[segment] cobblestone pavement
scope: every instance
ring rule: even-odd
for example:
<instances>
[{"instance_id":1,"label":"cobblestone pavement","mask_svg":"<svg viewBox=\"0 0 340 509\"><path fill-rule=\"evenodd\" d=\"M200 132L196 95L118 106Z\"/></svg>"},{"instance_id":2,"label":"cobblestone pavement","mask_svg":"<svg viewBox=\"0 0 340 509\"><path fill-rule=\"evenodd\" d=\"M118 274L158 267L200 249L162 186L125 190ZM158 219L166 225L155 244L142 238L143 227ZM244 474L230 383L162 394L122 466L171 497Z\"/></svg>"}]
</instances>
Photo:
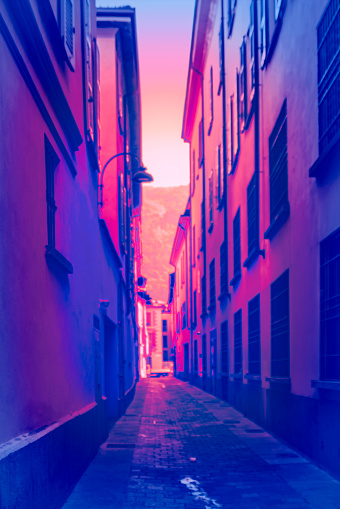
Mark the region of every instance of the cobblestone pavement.
<instances>
[{"instance_id":1,"label":"cobblestone pavement","mask_svg":"<svg viewBox=\"0 0 340 509\"><path fill-rule=\"evenodd\" d=\"M101 446L98 454L79 482L65 505L64 509L91 509L104 508L137 509L153 508L166 509L307 509L340 509L340 483L250 421L226 403L188 384L172 378L154 378L141 381L138 385L135 398L125 414L114 426L106 443Z\"/></svg>"}]
</instances>

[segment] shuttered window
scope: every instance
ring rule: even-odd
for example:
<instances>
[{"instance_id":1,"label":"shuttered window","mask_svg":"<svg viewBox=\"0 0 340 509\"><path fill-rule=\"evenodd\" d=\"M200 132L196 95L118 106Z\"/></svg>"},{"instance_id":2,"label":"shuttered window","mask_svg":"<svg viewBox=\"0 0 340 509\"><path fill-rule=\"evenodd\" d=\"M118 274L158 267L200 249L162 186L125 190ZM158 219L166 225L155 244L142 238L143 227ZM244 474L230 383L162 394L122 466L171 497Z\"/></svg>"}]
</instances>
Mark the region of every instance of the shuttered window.
<instances>
[{"instance_id":1,"label":"shuttered window","mask_svg":"<svg viewBox=\"0 0 340 509\"><path fill-rule=\"evenodd\" d=\"M277 279L271 285L271 375L274 377L290 377L290 344L289 321L289 270L287 270Z\"/></svg>"},{"instance_id":2,"label":"shuttered window","mask_svg":"<svg viewBox=\"0 0 340 509\"><path fill-rule=\"evenodd\" d=\"M285 204L288 204L288 166L287 143L287 102L285 100L272 132L269 138L269 167L270 189L270 219L271 223L274 222L280 211Z\"/></svg>"},{"instance_id":3,"label":"shuttered window","mask_svg":"<svg viewBox=\"0 0 340 509\"><path fill-rule=\"evenodd\" d=\"M261 371L260 343L260 296L259 294L251 300L248 304L248 370L250 374L255 375L260 375Z\"/></svg>"},{"instance_id":4,"label":"shuttered window","mask_svg":"<svg viewBox=\"0 0 340 509\"><path fill-rule=\"evenodd\" d=\"M209 300L209 304L210 310L211 310L216 307L216 291L215 270L215 259L213 259L209 265L209 271L210 285Z\"/></svg>"},{"instance_id":5,"label":"shuttered window","mask_svg":"<svg viewBox=\"0 0 340 509\"><path fill-rule=\"evenodd\" d=\"M242 308L234 314L234 374L242 374L243 368L243 362L242 341Z\"/></svg>"},{"instance_id":6,"label":"shuttered window","mask_svg":"<svg viewBox=\"0 0 340 509\"><path fill-rule=\"evenodd\" d=\"M228 321L224 321L221 325L221 369L222 373L227 374L229 371L229 356L228 347L229 349L228 340Z\"/></svg>"},{"instance_id":7,"label":"shuttered window","mask_svg":"<svg viewBox=\"0 0 340 509\"><path fill-rule=\"evenodd\" d=\"M248 234L248 257L256 251L258 240L258 213L256 205L256 187L255 172L247 188L247 212Z\"/></svg>"}]
</instances>

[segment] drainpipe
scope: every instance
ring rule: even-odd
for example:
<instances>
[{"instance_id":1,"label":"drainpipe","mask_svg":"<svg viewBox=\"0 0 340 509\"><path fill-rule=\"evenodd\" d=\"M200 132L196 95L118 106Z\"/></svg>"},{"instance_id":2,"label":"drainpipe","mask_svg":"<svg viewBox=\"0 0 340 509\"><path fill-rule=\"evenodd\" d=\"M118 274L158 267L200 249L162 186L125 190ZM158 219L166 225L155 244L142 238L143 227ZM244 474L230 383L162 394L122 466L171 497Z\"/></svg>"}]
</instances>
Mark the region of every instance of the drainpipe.
<instances>
[{"instance_id":1,"label":"drainpipe","mask_svg":"<svg viewBox=\"0 0 340 509\"><path fill-rule=\"evenodd\" d=\"M188 259L187 236L187 230L179 223L179 227L184 231L185 237L185 242L186 264L186 306L187 324L188 328L190 331L190 346L191 350L190 353L191 353L190 357L191 361L191 375L193 372L192 368L193 366L193 357L192 342L193 344L192 337L192 333L191 320L189 326L189 315L188 311L189 301L188 292L189 294L188 287ZM192 315L191 302L191 297L190 300L190 316ZM190 250L190 266L191 264L191 248ZM190 283L190 297L191 295L191 281ZM192 270L190 269L191 278L192 276ZM190 220L190 227L191 225L191 218Z\"/></svg>"},{"instance_id":2,"label":"drainpipe","mask_svg":"<svg viewBox=\"0 0 340 509\"><path fill-rule=\"evenodd\" d=\"M205 140L204 117L204 77L202 73L192 66L193 71L195 71L201 78L201 91L202 113L202 134L201 132L202 140L202 167L203 172L202 181L203 199L202 197L203 205L202 211L203 235L203 240L204 276L204 291L206 298L206 305L207 303L207 276L206 278L207 270L207 264L206 241L206 196L205 169ZM205 318L207 311L205 308L202 312L202 318Z\"/></svg>"},{"instance_id":3,"label":"drainpipe","mask_svg":"<svg viewBox=\"0 0 340 509\"><path fill-rule=\"evenodd\" d=\"M221 47L222 73L222 100L223 122L223 134L222 138L223 148L223 182L224 204L224 240L226 263L226 283L225 290L228 297L230 298L229 287L228 260L229 256L228 235L228 207L227 184L227 128L226 105L226 83L225 60L225 38L224 23L225 25L224 16L224 0L221 0L221 37L222 43Z\"/></svg>"}]
</instances>

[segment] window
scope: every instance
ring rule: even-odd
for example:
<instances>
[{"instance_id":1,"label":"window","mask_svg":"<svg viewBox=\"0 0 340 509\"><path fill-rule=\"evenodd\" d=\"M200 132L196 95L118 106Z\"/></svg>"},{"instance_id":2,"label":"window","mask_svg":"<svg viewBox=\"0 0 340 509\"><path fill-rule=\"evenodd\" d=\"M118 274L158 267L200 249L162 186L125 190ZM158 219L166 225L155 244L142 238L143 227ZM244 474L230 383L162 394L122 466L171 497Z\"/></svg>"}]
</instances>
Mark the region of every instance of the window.
<instances>
[{"instance_id":1,"label":"window","mask_svg":"<svg viewBox=\"0 0 340 509\"><path fill-rule=\"evenodd\" d=\"M197 325L197 290L194 290L193 295L193 321L192 328L195 329Z\"/></svg>"},{"instance_id":2,"label":"window","mask_svg":"<svg viewBox=\"0 0 340 509\"><path fill-rule=\"evenodd\" d=\"M197 377L198 373L198 342L196 338L194 341L194 373Z\"/></svg>"},{"instance_id":3,"label":"window","mask_svg":"<svg viewBox=\"0 0 340 509\"><path fill-rule=\"evenodd\" d=\"M201 287L202 305L202 315L205 315L206 313L207 303L206 288L206 284L205 275L204 275L201 280Z\"/></svg>"},{"instance_id":4,"label":"window","mask_svg":"<svg viewBox=\"0 0 340 509\"><path fill-rule=\"evenodd\" d=\"M55 201L54 186L54 173L60 161L50 142L45 135L45 156L46 178L46 190L47 212L47 221L48 243L47 248L55 248L55 214L57 209Z\"/></svg>"},{"instance_id":5,"label":"window","mask_svg":"<svg viewBox=\"0 0 340 509\"><path fill-rule=\"evenodd\" d=\"M205 216L205 204L203 201L201 204L201 225L202 239L201 251L203 251L203 246L205 234L204 228Z\"/></svg>"},{"instance_id":6,"label":"window","mask_svg":"<svg viewBox=\"0 0 340 509\"><path fill-rule=\"evenodd\" d=\"M167 349L168 347L168 337L167 335L163 335L163 348Z\"/></svg>"},{"instance_id":7,"label":"window","mask_svg":"<svg viewBox=\"0 0 340 509\"><path fill-rule=\"evenodd\" d=\"M282 0L274 0L274 11L275 21L277 21L279 17L280 13L281 6L282 4Z\"/></svg>"},{"instance_id":8,"label":"window","mask_svg":"<svg viewBox=\"0 0 340 509\"><path fill-rule=\"evenodd\" d=\"M223 180L221 154L221 144L219 144L216 150L216 159L217 181L217 208L222 208L223 204Z\"/></svg>"},{"instance_id":9,"label":"window","mask_svg":"<svg viewBox=\"0 0 340 509\"><path fill-rule=\"evenodd\" d=\"M237 0L228 0L228 34L230 37L232 30L235 14L235 12L237 1Z\"/></svg>"},{"instance_id":10,"label":"window","mask_svg":"<svg viewBox=\"0 0 340 509\"><path fill-rule=\"evenodd\" d=\"M155 332L149 332L149 351L151 354L156 347L156 336Z\"/></svg>"},{"instance_id":11,"label":"window","mask_svg":"<svg viewBox=\"0 0 340 509\"><path fill-rule=\"evenodd\" d=\"M254 95L255 89L255 50L256 52L255 43L255 35L254 18L255 2L256 1L252 0L250 7L250 25L249 29L250 49L250 60L249 64L250 80L250 91L249 89L250 97L250 101L252 101Z\"/></svg>"},{"instance_id":12,"label":"window","mask_svg":"<svg viewBox=\"0 0 340 509\"><path fill-rule=\"evenodd\" d=\"M228 321L225 321L221 323L221 372L227 374L229 371L229 365L228 344Z\"/></svg>"},{"instance_id":13,"label":"window","mask_svg":"<svg viewBox=\"0 0 340 509\"><path fill-rule=\"evenodd\" d=\"M266 55L267 51L267 39L268 35L267 26L267 4L266 0L260 0L260 41L261 67L263 68L265 64Z\"/></svg>"},{"instance_id":14,"label":"window","mask_svg":"<svg viewBox=\"0 0 340 509\"><path fill-rule=\"evenodd\" d=\"M87 103L87 135L93 142L94 138L94 103L93 70L92 40L91 33L91 13L90 0L85 0L84 4L85 10L84 19L85 17L85 49L86 69L87 91L86 97Z\"/></svg>"},{"instance_id":15,"label":"window","mask_svg":"<svg viewBox=\"0 0 340 509\"><path fill-rule=\"evenodd\" d=\"M213 229L213 222L214 200L214 196L213 177L213 172L211 172L211 175L209 179L209 227L208 232L211 233Z\"/></svg>"},{"instance_id":16,"label":"window","mask_svg":"<svg viewBox=\"0 0 340 509\"><path fill-rule=\"evenodd\" d=\"M217 333L216 329L214 329L210 331L210 371L212 377L216 376L217 362L217 348L216 350L217 344Z\"/></svg>"},{"instance_id":17,"label":"window","mask_svg":"<svg viewBox=\"0 0 340 509\"><path fill-rule=\"evenodd\" d=\"M196 264L196 228L194 224L193 229L193 239L192 244L193 254L193 258L192 263L194 268Z\"/></svg>"},{"instance_id":18,"label":"window","mask_svg":"<svg viewBox=\"0 0 340 509\"><path fill-rule=\"evenodd\" d=\"M228 293L228 281L227 260L227 253L224 241L221 245L220 250L220 291L221 295Z\"/></svg>"},{"instance_id":19,"label":"window","mask_svg":"<svg viewBox=\"0 0 340 509\"><path fill-rule=\"evenodd\" d=\"M321 242L320 247L320 314L321 324L320 375L322 380L340 380L340 228L333 233Z\"/></svg>"},{"instance_id":20,"label":"window","mask_svg":"<svg viewBox=\"0 0 340 509\"><path fill-rule=\"evenodd\" d=\"M242 311L240 308L234 315L234 374L242 374L243 368L243 364L242 341Z\"/></svg>"},{"instance_id":21,"label":"window","mask_svg":"<svg viewBox=\"0 0 340 509\"><path fill-rule=\"evenodd\" d=\"M231 149L230 160L231 164L231 168L230 172L233 173L237 164L239 152L239 135L240 137L239 128L239 74L237 69L236 72L236 92L230 98L230 131L231 143L230 145Z\"/></svg>"},{"instance_id":22,"label":"window","mask_svg":"<svg viewBox=\"0 0 340 509\"><path fill-rule=\"evenodd\" d=\"M202 337L202 374L203 378L206 378L207 374L207 349L206 334L203 334Z\"/></svg>"},{"instance_id":23,"label":"window","mask_svg":"<svg viewBox=\"0 0 340 509\"><path fill-rule=\"evenodd\" d=\"M198 157L199 167L201 167L203 163L203 121L201 120L199 124L199 153Z\"/></svg>"},{"instance_id":24,"label":"window","mask_svg":"<svg viewBox=\"0 0 340 509\"><path fill-rule=\"evenodd\" d=\"M247 211L248 233L248 258L255 252L258 246L258 224L259 220L258 215L258 209L256 206L256 177L255 171L247 188Z\"/></svg>"},{"instance_id":25,"label":"window","mask_svg":"<svg viewBox=\"0 0 340 509\"><path fill-rule=\"evenodd\" d=\"M210 120L209 124L208 135L210 135L212 130L214 115L214 110L213 91L213 68L211 65L210 72L210 84L209 82L210 88Z\"/></svg>"},{"instance_id":26,"label":"window","mask_svg":"<svg viewBox=\"0 0 340 509\"><path fill-rule=\"evenodd\" d=\"M278 279L271 284L271 373L272 377L290 377L290 355L289 322L289 270L286 270Z\"/></svg>"},{"instance_id":27,"label":"window","mask_svg":"<svg viewBox=\"0 0 340 509\"><path fill-rule=\"evenodd\" d=\"M215 271L215 259L214 259L210 262L209 267L210 288L209 297L210 297L209 304L209 309L211 310L215 308L216 306L216 292Z\"/></svg>"},{"instance_id":28,"label":"window","mask_svg":"<svg viewBox=\"0 0 340 509\"><path fill-rule=\"evenodd\" d=\"M246 54L247 56L246 45L246 40L244 37L240 49L240 102L239 106L240 112L240 128L242 132L244 131L248 112L247 109L247 65L246 60L247 62Z\"/></svg>"},{"instance_id":29,"label":"window","mask_svg":"<svg viewBox=\"0 0 340 509\"><path fill-rule=\"evenodd\" d=\"M234 276L231 282L232 286L236 285L241 277L241 254L240 231L240 206L237 212L233 221L233 256Z\"/></svg>"},{"instance_id":30,"label":"window","mask_svg":"<svg viewBox=\"0 0 340 509\"><path fill-rule=\"evenodd\" d=\"M289 215L288 188L288 168L287 145L287 106L285 99L279 115L269 139L269 169L270 203L270 219L271 225L265 233L265 238L271 239L281 226L285 222Z\"/></svg>"},{"instance_id":31,"label":"window","mask_svg":"<svg viewBox=\"0 0 340 509\"><path fill-rule=\"evenodd\" d=\"M118 197L119 219L119 235L121 251L124 253L126 252L126 205L127 207L126 198L126 189L124 185L124 176L122 172L118 176Z\"/></svg>"},{"instance_id":32,"label":"window","mask_svg":"<svg viewBox=\"0 0 340 509\"><path fill-rule=\"evenodd\" d=\"M219 74L220 74L219 78L218 95L220 95L221 89L223 85L224 81L224 49L223 51L224 43L223 39L224 35L223 24L221 20L221 24L219 34Z\"/></svg>"},{"instance_id":33,"label":"window","mask_svg":"<svg viewBox=\"0 0 340 509\"><path fill-rule=\"evenodd\" d=\"M180 312L177 312L177 333L181 332L180 331Z\"/></svg>"},{"instance_id":34,"label":"window","mask_svg":"<svg viewBox=\"0 0 340 509\"><path fill-rule=\"evenodd\" d=\"M230 173L233 173L234 159L234 95L231 95L230 98Z\"/></svg>"},{"instance_id":35,"label":"window","mask_svg":"<svg viewBox=\"0 0 340 509\"><path fill-rule=\"evenodd\" d=\"M151 312L147 312L147 326L151 326L152 325L151 318Z\"/></svg>"},{"instance_id":36,"label":"window","mask_svg":"<svg viewBox=\"0 0 340 509\"><path fill-rule=\"evenodd\" d=\"M63 41L66 54L67 58L67 62L73 71L74 70L75 62L75 34L74 19L75 21L74 12L74 0L58 0L58 20L61 36Z\"/></svg>"},{"instance_id":37,"label":"window","mask_svg":"<svg viewBox=\"0 0 340 509\"><path fill-rule=\"evenodd\" d=\"M195 150L193 150L192 159L192 165L191 186L191 196L193 196L195 191L196 170L196 155Z\"/></svg>"},{"instance_id":38,"label":"window","mask_svg":"<svg viewBox=\"0 0 340 509\"><path fill-rule=\"evenodd\" d=\"M168 352L169 351L165 350L163 352L163 362L168 362Z\"/></svg>"},{"instance_id":39,"label":"window","mask_svg":"<svg viewBox=\"0 0 340 509\"><path fill-rule=\"evenodd\" d=\"M261 369L260 342L260 296L259 294L252 299L252 300L248 302L248 368L249 374L256 375L260 375Z\"/></svg>"},{"instance_id":40,"label":"window","mask_svg":"<svg viewBox=\"0 0 340 509\"><path fill-rule=\"evenodd\" d=\"M163 332L167 332L168 328L167 320L164 320L163 318L162 323L162 330Z\"/></svg>"},{"instance_id":41,"label":"window","mask_svg":"<svg viewBox=\"0 0 340 509\"><path fill-rule=\"evenodd\" d=\"M183 302L182 307L182 330L186 328L186 302Z\"/></svg>"},{"instance_id":42,"label":"window","mask_svg":"<svg viewBox=\"0 0 340 509\"><path fill-rule=\"evenodd\" d=\"M324 153L340 130L340 61L338 57L340 40L339 41L340 27L340 9L338 0L330 0L317 28L318 62L318 96L319 118L319 151L320 155Z\"/></svg>"}]
</instances>

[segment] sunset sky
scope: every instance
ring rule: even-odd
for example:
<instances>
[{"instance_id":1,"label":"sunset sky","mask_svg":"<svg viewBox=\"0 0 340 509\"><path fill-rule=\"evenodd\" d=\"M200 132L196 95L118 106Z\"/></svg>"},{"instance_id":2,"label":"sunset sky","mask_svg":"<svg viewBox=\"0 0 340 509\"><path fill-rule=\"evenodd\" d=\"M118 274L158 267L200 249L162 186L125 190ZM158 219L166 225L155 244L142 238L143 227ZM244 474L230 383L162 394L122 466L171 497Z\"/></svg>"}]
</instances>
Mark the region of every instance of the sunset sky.
<instances>
[{"instance_id":1,"label":"sunset sky","mask_svg":"<svg viewBox=\"0 0 340 509\"><path fill-rule=\"evenodd\" d=\"M114 7L122 5L128 5L136 9L138 46L142 102L142 128L143 162L154 178L153 186L175 186L189 183L189 159L188 144L184 143L181 137L182 120L188 67L192 26L194 11L194 0L128 0L121 2L114 0L97 0L96 5L102 7L107 6Z\"/></svg>"}]
</instances>

